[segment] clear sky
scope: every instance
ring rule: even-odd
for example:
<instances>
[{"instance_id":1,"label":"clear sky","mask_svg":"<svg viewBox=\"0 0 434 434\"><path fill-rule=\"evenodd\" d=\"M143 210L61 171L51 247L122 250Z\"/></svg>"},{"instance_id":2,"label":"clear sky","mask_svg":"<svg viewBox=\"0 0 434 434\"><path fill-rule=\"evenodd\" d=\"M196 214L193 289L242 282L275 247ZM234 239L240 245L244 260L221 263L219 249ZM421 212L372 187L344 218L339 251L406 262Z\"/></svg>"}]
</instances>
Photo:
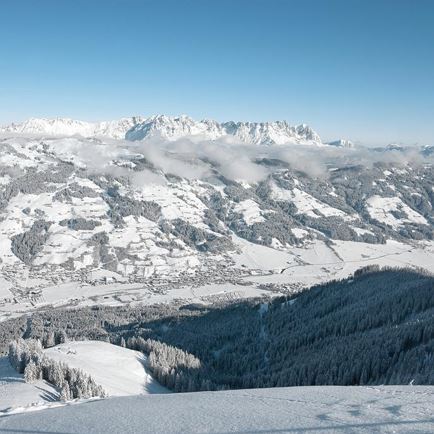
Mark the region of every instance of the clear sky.
<instances>
[{"instance_id":1,"label":"clear sky","mask_svg":"<svg viewBox=\"0 0 434 434\"><path fill-rule=\"evenodd\" d=\"M326 139L345 137L371 145L393 142L434 144L434 0L195 0L141 0L0 0L0 124L32 117L64 116L88 120L110 119L137 114L187 114L195 118L213 118L219 120L268 120L285 119L292 123L308 123Z\"/></svg>"}]
</instances>

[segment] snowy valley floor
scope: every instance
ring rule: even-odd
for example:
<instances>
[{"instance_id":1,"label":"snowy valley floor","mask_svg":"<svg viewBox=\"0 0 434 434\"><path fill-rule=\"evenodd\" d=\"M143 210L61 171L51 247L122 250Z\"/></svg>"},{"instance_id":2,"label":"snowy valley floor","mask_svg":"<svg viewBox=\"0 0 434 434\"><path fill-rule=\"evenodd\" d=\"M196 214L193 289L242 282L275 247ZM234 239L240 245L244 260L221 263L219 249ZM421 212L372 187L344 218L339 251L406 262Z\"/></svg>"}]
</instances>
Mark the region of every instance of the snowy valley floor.
<instances>
[{"instance_id":1,"label":"snowy valley floor","mask_svg":"<svg viewBox=\"0 0 434 434\"><path fill-rule=\"evenodd\" d=\"M385 244L371 244L346 241L336 241L330 246L318 241L304 248L294 248L289 251L282 251L255 244L236 238L241 253L234 256L235 270L251 270L251 274L231 281L221 281L214 283L211 274L200 283L192 284L187 280L183 283L173 283L170 275L160 277L159 281L164 289L153 288L152 284L115 282L115 283L91 285L74 281L49 285L46 281L41 287L33 287L27 282L27 295L14 296L11 292L12 283L0 276L0 321L38 310L42 310L53 307L81 307L91 305L124 305L168 303L179 300L186 302L208 303L224 299L239 299L255 297L281 295L278 289L280 285L297 288L307 287L332 280L346 278L360 268L368 265L377 264L382 267L400 267L421 268L432 272L434 261L434 242L422 242L413 245L390 241ZM277 286L273 291L266 289L267 285ZM102 273L108 270L98 270Z\"/></svg>"},{"instance_id":2,"label":"snowy valley floor","mask_svg":"<svg viewBox=\"0 0 434 434\"><path fill-rule=\"evenodd\" d=\"M182 432L207 433L334 433L434 433L434 387L418 386L335 387L331 386L240 390L234 391L154 395L114 398L51 409L44 411L0 418L0 433L54 433L58 434L87 433L178 433Z\"/></svg>"}]
</instances>

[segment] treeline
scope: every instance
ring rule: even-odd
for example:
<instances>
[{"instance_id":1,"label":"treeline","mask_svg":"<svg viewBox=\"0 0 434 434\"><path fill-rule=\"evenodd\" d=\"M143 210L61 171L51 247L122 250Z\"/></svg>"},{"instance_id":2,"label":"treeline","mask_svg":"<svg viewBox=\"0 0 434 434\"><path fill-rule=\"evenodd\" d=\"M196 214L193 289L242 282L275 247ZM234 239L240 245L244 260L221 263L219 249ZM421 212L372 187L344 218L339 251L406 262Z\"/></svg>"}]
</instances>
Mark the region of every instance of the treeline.
<instances>
[{"instance_id":1,"label":"treeline","mask_svg":"<svg viewBox=\"0 0 434 434\"><path fill-rule=\"evenodd\" d=\"M47 357L43 353L43 348L40 341L32 339L27 340L19 339L11 342L10 341L8 357L11 364L17 372L23 374L26 382L31 383L43 379L57 387L60 391L60 399L65 401L77 398L81 399L95 397L105 397L106 394L102 387L96 384L94 380L80 369L72 368L63 363L55 361Z\"/></svg>"},{"instance_id":2,"label":"treeline","mask_svg":"<svg viewBox=\"0 0 434 434\"><path fill-rule=\"evenodd\" d=\"M159 383L176 392L189 392L201 390L212 390L223 389L223 387L216 384L213 384L211 380L203 377L200 360L194 356L180 349L155 340L131 337L125 343L125 347L135 350L140 351L147 355L147 367Z\"/></svg>"},{"instance_id":3,"label":"treeline","mask_svg":"<svg viewBox=\"0 0 434 434\"><path fill-rule=\"evenodd\" d=\"M96 307L71 310L52 310L32 315L23 333L23 319L12 320L26 337L50 342L49 335L63 329L69 339L97 339L139 350L148 355L149 368L160 382L173 390L182 391L305 385L410 384L434 384L434 278L426 273L403 269L378 270L375 266L358 271L352 278L316 286L293 297L270 300L248 300L211 306L195 305L166 305L123 307ZM13 326L10 322L4 326L9 337Z\"/></svg>"}]
</instances>

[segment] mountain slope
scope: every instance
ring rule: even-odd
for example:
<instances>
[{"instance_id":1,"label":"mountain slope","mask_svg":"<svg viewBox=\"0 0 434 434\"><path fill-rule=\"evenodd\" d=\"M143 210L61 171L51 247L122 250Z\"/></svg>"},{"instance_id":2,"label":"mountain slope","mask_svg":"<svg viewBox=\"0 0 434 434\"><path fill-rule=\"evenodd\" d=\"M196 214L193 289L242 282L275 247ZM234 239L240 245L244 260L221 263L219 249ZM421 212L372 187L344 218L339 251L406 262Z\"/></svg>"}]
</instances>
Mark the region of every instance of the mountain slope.
<instances>
[{"instance_id":1,"label":"mountain slope","mask_svg":"<svg viewBox=\"0 0 434 434\"><path fill-rule=\"evenodd\" d=\"M195 292L191 287L228 283L233 290L247 278L256 284L242 293L262 291L259 286L266 285L298 287L348 275L361 266L371 263L416 266L432 269L434 228L434 177L432 165L375 162L365 166L353 164L349 159L355 150L349 150L342 160L326 162L317 175L308 171L318 163L318 153L310 147L279 147L283 152L275 154L275 147L262 147L249 153L246 146L189 144L164 141L160 143L79 138L30 137L4 137L0 142L0 307L7 313L51 303L65 302L69 290L76 303L83 293L88 301L96 294L82 286L115 283L124 285L139 284L148 297L160 296L168 290L184 288L188 298ZM101 298L113 299L109 287L98 289ZM309 162L305 171L297 168L303 160ZM58 284L76 282L63 291ZM327 156L327 151L323 148L320 157Z\"/></svg>"},{"instance_id":2,"label":"mountain slope","mask_svg":"<svg viewBox=\"0 0 434 434\"><path fill-rule=\"evenodd\" d=\"M353 278L315 286L295 296L257 303L249 302L227 304L222 306L187 306L163 318L146 320L144 315L140 316L140 330L135 329L135 335L156 340L181 349L197 357L201 362L201 369L192 376L196 381L207 380L212 384L211 389L221 387L234 388L323 385L434 384L433 360L434 356L434 279L432 275L397 269L375 272L369 268L356 272ZM46 316L52 321L60 316L54 312ZM119 339L123 332L111 334L111 340ZM136 321L132 319L129 327L124 323L124 329L134 328Z\"/></svg>"},{"instance_id":3,"label":"mountain slope","mask_svg":"<svg viewBox=\"0 0 434 434\"><path fill-rule=\"evenodd\" d=\"M194 303L177 301L171 304L85 307L73 309L48 309L34 313L27 323L25 331L18 331L26 316L0 323L5 338L0 335L0 353L7 349L9 339L24 337L45 340L54 332L64 329L70 338L75 340L96 339L118 343L124 340L127 347L153 356L150 371L160 382L173 390L186 391L286 386L331 385L434 384L432 362L434 355L434 279L432 275L405 269L390 269L375 271L377 267L369 267L358 271L350 278L318 285L289 296L248 300L209 299ZM183 357L174 357L180 351Z\"/></svg>"},{"instance_id":4,"label":"mountain slope","mask_svg":"<svg viewBox=\"0 0 434 434\"><path fill-rule=\"evenodd\" d=\"M104 389L108 396L127 396L169 392L157 382L147 373L144 365L147 358L141 353L100 341L84 341L64 343L44 350L44 355L53 360L61 362L70 368L76 368L91 376L94 381ZM25 383L23 374L19 374L12 368L7 357L1 357L0 362L0 416L45 409L64 405L60 400L60 390L45 380L38 380L33 383Z\"/></svg>"},{"instance_id":5,"label":"mountain slope","mask_svg":"<svg viewBox=\"0 0 434 434\"><path fill-rule=\"evenodd\" d=\"M31 411L58 400L59 394L55 387L44 380L39 380L33 384L25 383L23 374L18 374L11 366L7 357L0 357L0 417L5 414L19 413L26 410Z\"/></svg>"},{"instance_id":6,"label":"mountain slope","mask_svg":"<svg viewBox=\"0 0 434 434\"><path fill-rule=\"evenodd\" d=\"M110 396L119 396L136 395L150 393L164 393L169 392L165 388L158 384L146 371L144 366L146 359L142 353L137 352L104 342L92 341L78 341L65 343L49 348L44 351L45 355L54 360L65 363L70 367L80 369L93 378L98 385L102 386L105 392Z\"/></svg>"}]
</instances>

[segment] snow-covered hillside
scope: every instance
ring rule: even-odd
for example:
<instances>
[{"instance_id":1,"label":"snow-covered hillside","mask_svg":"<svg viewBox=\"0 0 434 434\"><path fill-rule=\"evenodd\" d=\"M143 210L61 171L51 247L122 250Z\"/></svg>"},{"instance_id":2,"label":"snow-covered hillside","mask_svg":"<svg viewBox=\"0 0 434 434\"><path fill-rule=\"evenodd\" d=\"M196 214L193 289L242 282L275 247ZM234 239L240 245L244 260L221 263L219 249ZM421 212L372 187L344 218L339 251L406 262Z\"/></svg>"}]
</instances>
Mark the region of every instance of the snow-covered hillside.
<instances>
[{"instance_id":1,"label":"snow-covered hillside","mask_svg":"<svg viewBox=\"0 0 434 434\"><path fill-rule=\"evenodd\" d=\"M378 151L359 154L353 149L324 147L319 155L316 148L284 145L261 147L229 144L225 142L154 139L134 141L73 137L24 137L7 136L0 140L0 319L49 305L73 305L85 303L126 303L167 301L174 297L199 299L210 296L239 297L263 294L265 284L286 285L285 291L323 281L347 276L359 267L370 264L420 266L432 271L434 228L434 173L429 156L423 164L402 162L402 154L398 163L377 161ZM366 165L357 165L360 156L370 159Z\"/></svg>"},{"instance_id":2,"label":"snow-covered hillside","mask_svg":"<svg viewBox=\"0 0 434 434\"><path fill-rule=\"evenodd\" d=\"M7 357L0 357L0 416L7 414L18 413L25 411L31 411L40 409L57 402L59 398L59 391L53 386L44 380L40 380L32 384L25 383L23 375L16 372L11 366Z\"/></svg>"},{"instance_id":3,"label":"snow-covered hillside","mask_svg":"<svg viewBox=\"0 0 434 434\"><path fill-rule=\"evenodd\" d=\"M102 386L109 396L121 396L136 395L152 393L167 393L168 391L154 380L151 375L146 372L145 365L146 358L142 353L104 342L96 341L78 341L76 342L70 342L46 349L44 353L51 359L65 363L70 367L80 369L92 377L98 385Z\"/></svg>"},{"instance_id":4,"label":"snow-covered hillside","mask_svg":"<svg viewBox=\"0 0 434 434\"><path fill-rule=\"evenodd\" d=\"M63 407L44 412L22 414L0 419L0 432L29 432L86 433L172 433L303 433L309 432L332 433L429 433L434 431L434 421L432 413L434 406L434 387L414 386L370 387L304 387L242 390L218 392L201 392L186 394L152 395L137 397L113 398L81 405Z\"/></svg>"},{"instance_id":5,"label":"snow-covered hillside","mask_svg":"<svg viewBox=\"0 0 434 434\"><path fill-rule=\"evenodd\" d=\"M78 368L91 377L110 396L125 396L151 394L168 393L167 389L162 386L147 373L145 366L145 357L142 353L104 342L96 341L78 341L58 345L44 350L44 355L53 360L61 362L72 368ZM61 392L52 385L43 380L39 380L34 383L25 383L23 374L18 374L12 367L7 358L3 356L0 360L0 416L47 409L65 404L59 401Z\"/></svg>"}]
</instances>

